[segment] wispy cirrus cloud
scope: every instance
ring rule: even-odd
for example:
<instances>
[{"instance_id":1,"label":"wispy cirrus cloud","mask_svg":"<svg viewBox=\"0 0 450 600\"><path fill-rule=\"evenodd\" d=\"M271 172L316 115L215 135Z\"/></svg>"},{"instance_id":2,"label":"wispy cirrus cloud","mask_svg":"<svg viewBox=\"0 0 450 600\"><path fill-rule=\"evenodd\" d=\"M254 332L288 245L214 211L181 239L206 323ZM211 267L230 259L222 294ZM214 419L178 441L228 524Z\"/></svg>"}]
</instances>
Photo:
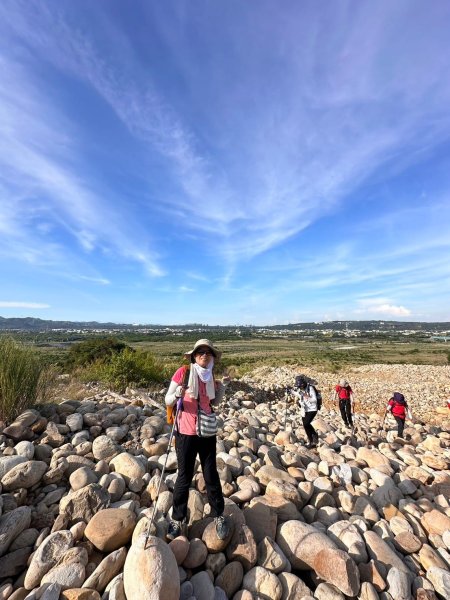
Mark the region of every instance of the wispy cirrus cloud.
<instances>
[{"instance_id":1,"label":"wispy cirrus cloud","mask_svg":"<svg viewBox=\"0 0 450 600\"><path fill-rule=\"evenodd\" d=\"M18 308L41 309L46 309L51 308L49 304L33 302L15 301L4 301L0 300L0 308Z\"/></svg>"},{"instance_id":2,"label":"wispy cirrus cloud","mask_svg":"<svg viewBox=\"0 0 450 600\"><path fill-rule=\"evenodd\" d=\"M84 276L86 275L79 275L78 278L86 281L96 283L102 285L110 285L111 281L106 278L100 277Z\"/></svg>"},{"instance_id":3,"label":"wispy cirrus cloud","mask_svg":"<svg viewBox=\"0 0 450 600\"><path fill-rule=\"evenodd\" d=\"M345 9L337 5L332 9L336 30L330 35L319 12L310 15L313 20L291 24L283 18L273 24L275 33L283 28L284 47L271 49L270 61L280 60L284 66L277 83L279 90L267 90L261 70L265 68L260 58L244 57L240 74L256 85L255 94L263 93L266 101L255 104L253 113L248 113L249 89L233 87L233 81L226 80L226 89L216 91L233 97L234 114L226 114L231 128L225 131L218 126L223 113L214 114L215 107L203 106L205 119L217 133L217 139L208 147L202 142L203 130L179 114L148 74L142 79L143 65L138 62L130 39L103 15L106 43L117 48L114 64L107 60L95 41L71 27L61 12L43 8L28 16L13 10L12 22L21 35L49 61L87 83L106 101L133 135L147 144L165 159L182 194L167 194L155 210L174 216L186 215L187 229L196 229L223 239L219 251L231 262L256 256L286 241L332 211L365 180L384 166L392 170L391 159L402 154L402 169L416 160L414 150L436 144L450 136L450 120L446 107L450 97L450 90L445 80L437 76L437 70L422 69L419 87L416 80L417 64L402 60L407 50L424 63L440 42L440 37L416 40L411 11L405 6L403 10L391 9L386 3L380 11L360 6L355 21L344 20ZM264 58L266 26L257 20L249 32L248 47L261 46ZM182 57L191 50L178 41L169 51L192 72L194 63ZM212 47L214 58L208 66L201 84L207 87L208 68L231 70L227 57L219 59ZM406 38L401 49L393 33L401 22ZM300 59L296 50L299 37L305 41ZM328 64L328 71L320 72L317 67L321 58ZM448 60L440 55L441 67L448 66ZM384 66L387 56L390 62L389 72ZM244 21L252 15L243 10ZM237 40L228 32L232 46ZM201 102L194 92L194 102ZM36 17L41 27L34 26Z\"/></svg>"},{"instance_id":4,"label":"wispy cirrus cloud","mask_svg":"<svg viewBox=\"0 0 450 600\"><path fill-rule=\"evenodd\" d=\"M60 113L50 100L38 90L38 81L32 72L32 59L19 63L3 46L0 61L5 83L0 93L0 163L2 170L0 185L2 212L0 219L0 230L6 235L3 239L7 253L14 245L21 248L15 257L40 262L41 253L45 258L44 263L53 255L66 262L73 251L69 250L70 244L58 244L51 240L55 230L65 230L87 255L93 251L106 250L142 264L150 275L158 276L163 273L157 252L147 248L148 242L136 244L140 226L133 215L124 221L114 204L108 201L115 192L91 180L84 180L85 167L82 149L76 141L77 127ZM14 9L10 16L14 19Z\"/></svg>"}]
</instances>

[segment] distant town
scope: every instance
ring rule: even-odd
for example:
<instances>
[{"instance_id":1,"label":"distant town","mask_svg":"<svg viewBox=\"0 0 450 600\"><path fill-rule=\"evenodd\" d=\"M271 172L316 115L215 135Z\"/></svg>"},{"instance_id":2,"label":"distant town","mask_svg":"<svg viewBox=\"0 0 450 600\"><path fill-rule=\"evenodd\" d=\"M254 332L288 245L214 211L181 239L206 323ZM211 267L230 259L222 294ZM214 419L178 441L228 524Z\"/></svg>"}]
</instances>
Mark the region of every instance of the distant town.
<instances>
[{"instance_id":1,"label":"distant town","mask_svg":"<svg viewBox=\"0 0 450 600\"><path fill-rule=\"evenodd\" d=\"M241 326L232 325L226 326L218 326L194 323L182 325L128 324L90 322L55 321L29 317L23 318L8 318L0 317L0 332L16 334L46 334L71 337L83 337L87 335L127 335L167 337L179 336L188 337L200 336L243 338L252 337L286 337L313 338L322 337L363 338L384 336L405 337L418 336L423 339L436 339L442 341L450 341L450 322L425 322L379 321L329 321L267 326L255 326L251 325Z\"/></svg>"}]
</instances>

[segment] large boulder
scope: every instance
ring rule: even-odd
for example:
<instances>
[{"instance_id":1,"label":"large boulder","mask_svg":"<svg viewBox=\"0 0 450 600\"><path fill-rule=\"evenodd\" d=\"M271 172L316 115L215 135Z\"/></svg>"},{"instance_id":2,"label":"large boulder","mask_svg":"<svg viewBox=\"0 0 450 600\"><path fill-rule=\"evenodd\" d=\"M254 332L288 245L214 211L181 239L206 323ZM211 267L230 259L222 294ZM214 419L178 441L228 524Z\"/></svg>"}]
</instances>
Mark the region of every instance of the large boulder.
<instances>
[{"instance_id":1,"label":"large boulder","mask_svg":"<svg viewBox=\"0 0 450 600\"><path fill-rule=\"evenodd\" d=\"M31 440L34 436L33 430L27 426L20 423L14 422L9 426L4 429L2 433L6 436L13 440L14 442L18 442L26 440Z\"/></svg>"},{"instance_id":2,"label":"large boulder","mask_svg":"<svg viewBox=\"0 0 450 600\"><path fill-rule=\"evenodd\" d=\"M27 462L27 458L20 456L13 455L11 456L0 456L0 482L3 478L11 469L19 464Z\"/></svg>"},{"instance_id":3,"label":"large boulder","mask_svg":"<svg viewBox=\"0 0 450 600\"><path fill-rule=\"evenodd\" d=\"M134 456L126 452L122 452L116 456L110 461L110 465L114 468L114 471L121 474L125 480L128 485L131 480L139 479L143 477L146 471L141 461Z\"/></svg>"},{"instance_id":4,"label":"large boulder","mask_svg":"<svg viewBox=\"0 0 450 600\"><path fill-rule=\"evenodd\" d=\"M127 553L127 549L122 547L109 554L101 561L82 586L84 588L94 589L99 592L103 592L107 585L122 571L125 561Z\"/></svg>"},{"instance_id":5,"label":"large boulder","mask_svg":"<svg viewBox=\"0 0 450 600\"><path fill-rule=\"evenodd\" d=\"M124 586L126 597L130 599L149 600L158 600L162 598L166 600L179 600L180 594L180 581L177 562L174 555L166 543L159 538L150 535L146 543L145 535L140 535L134 542L128 552L124 568Z\"/></svg>"},{"instance_id":6,"label":"large boulder","mask_svg":"<svg viewBox=\"0 0 450 600\"><path fill-rule=\"evenodd\" d=\"M50 571L63 556L73 545L74 541L72 533L66 530L62 530L51 534L45 538L33 556L25 576L24 586L27 590L31 590L39 585L44 575Z\"/></svg>"},{"instance_id":7,"label":"large boulder","mask_svg":"<svg viewBox=\"0 0 450 600\"><path fill-rule=\"evenodd\" d=\"M438 510L434 509L425 513L423 516L421 523L423 527L424 527L428 534L436 534L441 536L446 530L450 530L450 517Z\"/></svg>"},{"instance_id":8,"label":"large boulder","mask_svg":"<svg viewBox=\"0 0 450 600\"><path fill-rule=\"evenodd\" d=\"M224 590L228 598L232 598L241 586L244 574L243 565L237 561L232 561L227 564L219 573L215 580L215 585Z\"/></svg>"},{"instance_id":9,"label":"large boulder","mask_svg":"<svg viewBox=\"0 0 450 600\"><path fill-rule=\"evenodd\" d=\"M275 574L259 566L256 566L247 573L245 575L243 581L243 587L248 590L257 597L265 598L269 598L272 600L281 600L283 589L279 580Z\"/></svg>"},{"instance_id":10,"label":"large boulder","mask_svg":"<svg viewBox=\"0 0 450 600\"><path fill-rule=\"evenodd\" d=\"M85 537L99 550L103 552L111 552L129 543L136 523L136 514L130 510L126 509L108 508L100 511L95 514L89 522L85 530Z\"/></svg>"},{"instance_id":11,"label":"large boulder","mask_svg":"<svg viewBox=\"0 0 450 600\"><path fill-rule=\"evenodd\" d=\"M0 517L0 556L3 556L7 551L11 543L16 539L19 534L30 526L31 518L31 508L27 506L22 506L11 511Z\"/></svg>"},{"instance_id":12,"label":"large boulder","mask_svg":"<svg viewBox=\"0 0 450 600\"><path fill-rule=\"evenodd\" d=\"M112 439L105 435L102 435L94 439L92 446L92 452L96 460L104 460L108 461L122 452L124 451L119 444L118 444Z\"/></svg>"},{"instance_id":13,"label":"large boulder","mask_svg":"<svg viewBox=\"0 0 450 600\"><path fill-rule=\"evenodd\" d=\"M363 536L365 540L369 555L373 559L382 564L387 572L390 568L395 567L400 570L409 574L410 572L403 560L386 542L373 531L366 531Z\"/></svg>"},{"instance_id":14,"label":"large boulder","mask_svg":"<svg viewBox=\"0 0 450 600\"><path fill-rule=\"evenodd\" d=\"M226 554L228 561L238 561L242 564L245 571L249 570L257 563L257 545L253 534L249 527L245 525L237 525L232 538L226 549Z\"/></svg>"},{"instance_id":15,"label":"large boulder","mask_svg":"<svg viewBox=\"0 0 450 600\"><path fill-rule=\"evenodd\" d=\"M109 507L110 501L110 494L98 484L92 483L83 488L65 496L60 503L60 513L64 514L68 517L70 522L81 520L88 523L98 511Z\"/></svg>"},{"instance_id":16,"label":"large boulder","mask_svg":"<svg viewBox=\"0 0 450 600\"><path fill-rule=\"evenodd\" d=\"M316 555L314 562L314 569L317 575L322 579L338 588L342 592L351 597L356 596L360 587L360 576L356 564L350 556L345 551L325 548Z\"/></svg>"},{"instance_id":17,"label":"large boulder","mask_svg":"<svg viewBox=\"0 0 450 600\"><path fill-rule=\"evenodd\" d=\"M378 450L374 448L368 448L367 446L363 446L358 449L356 459L359 461L364 461L368 466L377 470L389 476L393 476L394 471L388 458Z\"/></svg>"},{"instance_id":18,"label":"large boulder","mask_svg":"<svg viewBox=\"0 0 450 600\"><path fill-rule=\"evenodd\" d=\"M54 567L43 576L41 580L41 585L55 583L60 585L62 589L78 588L82 584L85 578L85 566L79 562L72 562L69 564L59 564Z\"/></svg>"},{"instance_id":19,"label":"large boulder","mask_svg":"<svg viewBox=\"0 0 450 600\"><path fill-rule=\"evenodd\" d=\"M277 543L295 569L304 570L310 570L314 568L314 564L316 557L321 550L328 549L337 550L337 547L333 541L313 526L299 521L292 520L284 523L278 528L276 539Z\"/></svg>"},{"instance_id":20,"label":"large boulder","mask_svg":"<svg viewBox=\"0 0 450 600\"><path fill-rule=\"evenodd\" d=\"M271 465L263 465L255 474L256 480L264 486L267 486L272 480L277 479L285 482L290 483L295 486L297 484L296 480L292 477L283 469L275 467Z\"/></svg>"},{"instance_id":21,"label":"large boulder","mask_svg":"<svg viewBox=\"0 0 450 600\"><path fill-rule=\"evenodd\" d=\"M47 469L48 468L46 463L42 461L26 461L15 466L6 473L1 482L4 490L7 491L13 491L22 488L30 488L40 481Z\"/></svg>"}]
</instances>

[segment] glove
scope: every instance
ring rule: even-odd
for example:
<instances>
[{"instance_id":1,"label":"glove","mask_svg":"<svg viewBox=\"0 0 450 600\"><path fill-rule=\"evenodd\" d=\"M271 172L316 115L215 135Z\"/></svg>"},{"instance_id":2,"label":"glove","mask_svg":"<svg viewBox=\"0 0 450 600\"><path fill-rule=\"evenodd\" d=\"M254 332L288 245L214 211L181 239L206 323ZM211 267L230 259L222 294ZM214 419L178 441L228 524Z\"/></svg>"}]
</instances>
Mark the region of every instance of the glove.
<instances>
[{"instance_id":1,"label":"glove","mask_svg":"<svg viewBox=\"0 0 450 600\"><path fill-rule=\"evenodd\" d=\"M183 408L183 399L181 398L179 398L177 402L176 408L177 406L177 411L181 411Z\"/></svg>"},{"instance_id":2,"label":"glove","mask_svg":"<svg viewBox=\"0 0 450 600\"><path fill-rule=\"evenodd\" d=\"M183 388L180 384L176 389L175 391L175 395L177 398L181 398L183 395Z\"/></svg>"}]
</instances>

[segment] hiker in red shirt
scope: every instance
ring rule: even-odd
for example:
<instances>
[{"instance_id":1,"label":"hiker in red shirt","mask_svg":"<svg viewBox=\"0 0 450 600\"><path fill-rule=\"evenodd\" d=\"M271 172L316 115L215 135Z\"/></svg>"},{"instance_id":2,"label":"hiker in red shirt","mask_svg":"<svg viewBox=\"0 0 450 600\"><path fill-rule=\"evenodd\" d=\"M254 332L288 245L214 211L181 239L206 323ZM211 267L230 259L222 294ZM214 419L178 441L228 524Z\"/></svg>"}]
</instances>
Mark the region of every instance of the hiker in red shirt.
<instances>
[{"instance_id":1,"label":"hiker in red shirt","mask_svg":"<svg viewBox=\"0 0 450 600\"><path fill-rule=\"evenodd\" d=\"M409 409L403 394L395 392L392 397L389 401L386 410L390 412L394 417L397 423L398 437L403 438L403 434L405 423L406 417L409 416Z\"/></svg>"},{"instance_id":2,"label":"hiker in red shirt","mask_svg":"<svg viewBox=\"0 0 450 600\"><path fill-rule=\"evenodd\" d=\"M354 405L353 392L347 380L341 379L338 385L336 385L335 391L335 395L334 399L338 402L341 415L346 427L353 428L353 422L352 415L354 411Z\"/></svg>"}]
</instances>

